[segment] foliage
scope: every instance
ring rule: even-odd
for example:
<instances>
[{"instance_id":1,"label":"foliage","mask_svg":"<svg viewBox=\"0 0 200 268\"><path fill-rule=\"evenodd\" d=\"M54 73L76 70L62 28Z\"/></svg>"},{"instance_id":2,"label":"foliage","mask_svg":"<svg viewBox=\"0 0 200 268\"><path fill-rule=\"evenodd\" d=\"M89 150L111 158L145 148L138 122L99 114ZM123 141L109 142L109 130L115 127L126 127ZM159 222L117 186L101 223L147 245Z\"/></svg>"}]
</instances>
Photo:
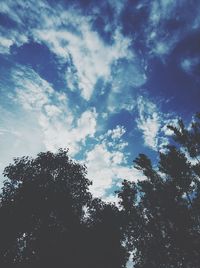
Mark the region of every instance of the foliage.
<instances>
[{"instance_id":1,"label":"foliage","mask_svg":"<svg viewBox=\"0 0 200 268\"><path fill-rule=\"evenodd\" d=\"M199 267L200 259L200 166L199 158L200 154L200 125L199 120L200 118L199 113L188 130L180 119L179 123L179 127L169 126L174 134L174 139L177 143L177 146L167 146L165 152L159 154L159 162L157 166L153 167L149 158L142 154L134 161L135 167L143 172L147 179L131 185L127 180L118 194L121 199L121 204L126 216L126 226L125 230L129 244L129 250L131 245L133 253L134 268L157 268L188 267L195 268ZM138 194L138 198L132 198L133 202L130 204L128 196L134 195L136 191Z\"/></svg>"},{"instance_id":2,"label":"foliage","mask_svg":"<svg viewBox=\"0 0 200 268\"><path fill-rule=\"evenodd\" d=\"M55 154L48 152L39 154L35 159L28 157L16 158L12 164L5 168L4 174L6 178L0 200L0 262L2 267L13 267L17 265L27 267L113 268L125 268L129 253L132 252L134 268L198 268L200 261L200 147L200 117L198 113L188 129L180 119L179 126L168 126L173 132L176 145L167 145L165 152L160 153L158 164L154 166L149 158L141 153L134 161L135 168L139 170L145 175L146 179L138 182L124 181L120 189L117 193L119 200L119 206L104 202L100 199L93 198L89 190L91 183L87 178L87 168L69 159L67 151L61 150Z\"/></svg>"},{"instance_id":3,"label":"foliage","mask_svg":"<svg viewBox=\"0 0 200 268\"><path fill-rule=\"evenodd\" d=\"M97 199L93 199L88 189L91 183L86 177L86 168L83 166L69 159L67 151L61 150L56 154L49 152L45 153L41 153L34 159L29 157L15 158L14 163L5 168L4 175L8 178L4 183L3 191L1 196L0 219L0 263L5 266L11 267L15 265L25 265L25 267L68 267L72 268L85 267L90 268L97 267L122 267L126 260L126 253L121 243L121 231L117 221L118 211L115 206L108 205Z\"/></svg>"}]
</instances>

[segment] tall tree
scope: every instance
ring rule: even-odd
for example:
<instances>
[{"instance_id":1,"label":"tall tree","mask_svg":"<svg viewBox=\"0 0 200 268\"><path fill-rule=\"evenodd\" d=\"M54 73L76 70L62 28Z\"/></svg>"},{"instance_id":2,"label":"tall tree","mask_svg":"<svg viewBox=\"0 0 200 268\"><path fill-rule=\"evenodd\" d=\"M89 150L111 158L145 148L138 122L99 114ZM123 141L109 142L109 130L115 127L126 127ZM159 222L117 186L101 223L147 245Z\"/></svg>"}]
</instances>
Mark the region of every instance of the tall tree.
<instances>
[{"instance_id":1,"label":"tall tree","mask_svg":"<svg viewBox=\"0 0 200 268\"><path fill-rule=\"evenodd\" d=\"M197 115L189 128L186 128L180 119L178 127L168 126L174 132L174 139L178 144L175 146L167 146L165 153L160 153L158 165L153 167L149 158L141 153L134 161L135 167L141 171L146 176L146 180L131 184L125 180L123 188L117 193L121 201L122 209L126 211L126 220L125 231L128 227L127 239L132 248L134 265L135 268L180 267L188 267L195 268L199 267L200 259L200 187L200 165L199 161L200 151L200 132L199 113ZM132 195L137 192L136 197L132 198L132 205L127 197ZM134 211L131 216L127 217L130 213L130 211Z\"/></svg>"}]
</instances>

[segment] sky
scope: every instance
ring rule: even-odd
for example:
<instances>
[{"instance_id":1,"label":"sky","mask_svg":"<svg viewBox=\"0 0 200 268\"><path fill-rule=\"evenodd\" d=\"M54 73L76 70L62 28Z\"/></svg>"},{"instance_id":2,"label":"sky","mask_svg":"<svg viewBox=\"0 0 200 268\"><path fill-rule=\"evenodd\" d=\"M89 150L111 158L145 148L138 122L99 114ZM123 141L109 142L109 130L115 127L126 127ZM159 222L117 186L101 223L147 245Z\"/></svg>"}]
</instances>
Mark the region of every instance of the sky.
<instances>
[{"instance_id":1,"label":"sky","mask_svg":"<svg viewBox=\"0 0 200 268\"><path fill-rule=\"evenodd\" d=\"M0 10L0 173L16 157L26 155L35 156L39 152L48 150L55 152L60 148L69 148L69 153L72 158L86 165L88 169L88 177L93 183L91 190L94 196L110 201L115 201L114 191L119 188L123 179L132 180L142 179L142 175L133 168L133 159L140 153L145 153L155 160L158 152L163 150L171 134L165 125L176 124L180 116L187 124L195 112L199 111L200 89L200 0L186 0L100 0L72 0L31 0L27 1L17 0L1 0Z\"/></svg>"}]
</instances>

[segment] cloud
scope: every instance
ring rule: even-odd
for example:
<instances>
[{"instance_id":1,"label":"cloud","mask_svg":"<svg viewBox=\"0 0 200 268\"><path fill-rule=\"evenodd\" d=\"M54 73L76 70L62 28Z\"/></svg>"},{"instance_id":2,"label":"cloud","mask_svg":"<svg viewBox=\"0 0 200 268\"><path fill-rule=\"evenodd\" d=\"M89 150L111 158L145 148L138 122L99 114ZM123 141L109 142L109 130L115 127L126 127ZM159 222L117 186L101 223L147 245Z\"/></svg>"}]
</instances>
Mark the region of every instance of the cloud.
<instances>
[{"instance_id":1,"label":"cloud","mask_svg":"<svg viewBox=\"0 0 200 268\"><path fill-rule=\"evenodd\" d=\"M151 55L158 56L162 61L166 60L166 58L176 46L179 43L191 32L191 28L196 29L199 27L200 23L198 11L199 9L199 4L193 2L189 2L185 0L181 1L165 0L153 0L149 5L149 9L150 11L146 29L144 30L146 37L146 44L149 49L149 54Z\"/></svg>"},{"instance_id":2,"label":"cloud","mask_svg":"<svg viewBox=\"0 0 200 268\"><path fill-rule=\"evenodd\" d=\"M53 28L35 30L34 33L35 39L39 42L45 43L55 54L64 59L71 57L73 65L72 68L76 68L76 74L75 79L78 79L78 85L81 91L81 93L84 99L88 100L90 99L98 79L103 78L109 80L111 73L111 65L117 60L124 57L131 58L131 53L128 49L130 43L129 39L123 37L118 29L113 34L114 44L110 45L104 43L102 39L99 37L98 33L92 30L88 19L74 13L70 12L66 14L66 18L72 17L76 19L70 21L74 27L79 29L78 33L71 32L66 28L59 29L59 27L54 25ZM74 73L73 69L72 71L68 71L68 73ZM68 80L67 76L65 80ZM71 77L69 79L71 82Z\"/></svg>"},{"instance_id":3,"label":"cloud","mask_svg":"<svg viewBox=\"0 0 200 268\"><path fill-rule=\"evenodd\" d=\"M19 47L20 46L28 41L28 37L24 34L19 32L16 30L6 30L2 28L4 27L0 27L0 54L10 54L10 50L12 46L14 44Z\"/></svg>"},{"instance_id":4,"label":"cloud","mask_svg":"<svg viewBox=\"0 0 200 268\"><path fill-rule=\"evenodd\" d=\"M115 11L117 15L121 15L120 14L122 11L128 0L114 1L116 0L108 0L108 1L112 7Z\"/></svg>"},{"instance_id":5,"label":"cloud","mask_svg":"<svg viewBox=\"0 0 200 268\"><path fill-rule=\"evenodd\" d=\"M168 145L170 141L169 139L171 135L172 137L173 132L166 126L170 125L177 126L178 124L178 117L176 116L172 113L163 113L156 104L157 103L154 103L148 99L141 96L137 100L138 117L136 120L137 125L138 129L142 132L145 145L152 149L156 151L163 152L165 152L166 148L166 145Z\"/></svg>"},{"instance_id":6,"label":"cloud","mask_svg":"<svg viewBox=\"0 0 200 268\"><path fill-rule=\"evenodd\" d=\"M113 129L109 129L106 134L105 134L101 136L100 137L101 141L102 140L106 138L111 137L112 140L117 140L119 139L125 134L126 130L123 126L117 125L116 128Z\"/></svg>"},{"instance_id":7,"label":"cloud","mask_svg":"<svg viewBox=\"0 0 200 268\"><path fill-rule=\"evenodd\" d=\"M153 24L157 25L164 20L166 20L172 17L173 16L175 11L178 4L176 0L154 0L153 2L152 0L150 15L150 19Z\"/></svg>"},{"instance_id":8,"label":"cloud","mask_svg":"<svg viewBox=\"0 0 200 268\"><path fill-rule=\"evenodd\" d=\"M134 251L129 253L131 254L130 255L128 260L126 264L126 268L130 268L134 267Z\"/></svg>"},{"instance_id":9,"label":"cloud","mask_svg":"<svg viewBox=\"0 0 200 268\"><path fill-rule=\"evenodd\" d=\"M142 98L144 97L139 97L137 101L138 107L139 118L136 121L138 129L142 131L144 140L146 146L148 146L153 149L156 150L158 145L158 135L161 125L161 118L159 114L158 110L155 104L146 99Z\"/></svg>"},{"instance_id":10,"label":"cloud","mask_svg":"<svg viewBox=\"0 0 200 268\"><path fill-rule=\"evenodd\" d=\"M99 137L99 142L90 150L86 153L85 162L88 169L88 178L94 183L91 187L91 191L94 196L103 198L106 202L107 201L117 202L117 198L112 190L110 194L106 192L116 186L121 186L122 180L132 180L142 179L142 175L135 169L129 166L127 162L127 155L124 149L128 144L123 141L122 137L125 133L126 129L122 126L116 126L116 128L108 130L105 134Z\"/></svg>"},{"instance_id":11,"label":"cloud","mask_svg":"<svg viewBox=\"0 0 200 268\"><path fill-rule=\"evenodd\" d=\"M116 151L109 151L108 147L104 144L97 144L92 150L87 153L86 158L86 164L88 168L88 178L94 183L91 187L91 191L95 197L106 197L106 191L114 186L114 185L118 180L127 179L131 179L133 175L132 169L126 166L126 162L125 157L122 152Z\"/></svg>"},{"instance_id":12,"label":"cloud","mask_svg":"<svg viewBox=\"0 0 200 268\"><path fill-rule=\"evenodd\" d=\"M197 68L200 64L200 59L197 55L196 57L186 57L181 60L180 65L183 71L190 75L194 75ZM197 71L196 73L198 73Z\"/></svg>"},{"instance_id":13,"label":"cloud","mask_svg":"<svg viewBox=\"0 0 200 268\"><path fill-rule=\"evenodd\" d=\"M179 123L178 125L179 118L176 116L177 117L166 119L164 121L164 125L161 129L161 130L164 134L166 136L171 136L175 133L167 127L169 125L178 127Z\"/></svg>"},{"instance_id":14,"label":"cloud","mask_svg":"<svg viewBox=\"0 0 200 268\"><path fill-rule=\"evenodd\" d=\"M76 127L72 129L71 134L72 136L77 137L77 141L81 141L84 142L87 137L94 137L96 130L97 121L96 123L97 115L95 108L93 108L91 109L86 111L81 114L80 118L78 118Z\"/></svg>"},{"instance_id":15,"label":"cloud","mask_svg":"<svg viewBox=\"0 0 200 268\"><path fill-rule=\"evenodd\" d=\"M39 76L39 75L30 68L21 66L22 65L19 65L15 67L17 68L12 68L11 72L11 76L12 80L15 85L16 94L18 101L22 105L24 109L29 110L36 111L40 111L45 105L49 103L49 98L53 96L54 91L50 84Z\"/></svg>"},{"instance_id":16,"label":"cloud","mask_svg":"<svg viewBox=\"0 0 200 268\"><path fill-rule=\"evenodd\" d=\"M129 49L132 40L122 35L120 28L116 26L112 34L112 44L106 44L97 32L92 27L93 19L95 15L85 16L81 14L80 10L75 9L72 7L65 10L61 5L57 5L53 8L45 2L36 2L31 1L28 5L29 11L29 17L27 17L27 5L19 1L13 2L8 0L1 8L3 12L12 18L19 26L18 36L22 36L25 20L26 22L26 28L24 36L18 45L28 42L29 35L36 42L45 44L63 62L71 62L71 64L66 71L66 79L68 86L72 86L72 90L74 90L74 84L76 84L82 96L85 100L89 100L91 97L98 79L102 78L109 80L110 78L112 65L119 59L125 58L130 59L132 58L132 53ZM16 38L8 38L8 36L5 32L6 37L2 51L9 53L8 52L11 45L17 43ZM15 7L18 2L20 6L20 9ZM76 83L73 80L73 74L76 81Z\"/></svg>"},{"instance_id":17,"label":"cloud","mask_svg":"<svg viewBox=\"0 0 200 268\"><path fill-rule=\"evenodd\" d=\"M12 40L5 37L2 37L1 35L0 40L0 53L3 54L9 54L10 48L13 43L13 42Z\"/></svg>"},{"instance_id":18,"label":"cloud","mask_svg":"<svg viewBox=\"0 0 200 268\"><path fill-rule=\"evenodd\" d=\"M141 59L139 59L137 55L133 55L131 60L124 59L116 61L116 62L113 66L111 84L112 89L108 97L108 110L111 112L116 112L122 109L127 109L125 110L131 111L135 107L135 103L133 95L137 93L139 88L145 84L147 80L145 66Z\"/></svg>"},{"instance_id":19,"label":"cloud","mask_svg":"<svg viewBox=\"0 0 200 268\"><path fill-rule=\"evenodd\" d=\"M11 75L15 88L15 92L12 100L22 107L24 111L33 114L37 121L38 127L43 134L43 143L46 150L54 151L61 147L69 147L72 155L78 152L81 143L82 145L88 137L93 137L96 131L96 124L97 114L95 108L88 109L80 113L75 115L69 105L67 95L63 92L55 91L49 83L43 79L35 72L31 69L26 67L18 66L12 70Z\"/></svg>"},{"instance_id":20,"label":"cloud","mask_svg":"<svg viewBox=\"0 0 200 268\"><path fill-rule=\"evenodd\" d=\"M38 152L46 150L46 149L43 143L43 133L38 125L37 118L31 113L27 111L25 113L20 110L21 109L13 106L15 106L11 100L9 100L12 108L12 111L11 111L0 106L0 112L1 116L0 121L0 145L1 149L0 160L0 174L2 174L4 168L12 161L13 157L20 157L26 155L30 155L35 156ZM0 188L2 182L0 179Z\"/></svg>"}]
</instances>

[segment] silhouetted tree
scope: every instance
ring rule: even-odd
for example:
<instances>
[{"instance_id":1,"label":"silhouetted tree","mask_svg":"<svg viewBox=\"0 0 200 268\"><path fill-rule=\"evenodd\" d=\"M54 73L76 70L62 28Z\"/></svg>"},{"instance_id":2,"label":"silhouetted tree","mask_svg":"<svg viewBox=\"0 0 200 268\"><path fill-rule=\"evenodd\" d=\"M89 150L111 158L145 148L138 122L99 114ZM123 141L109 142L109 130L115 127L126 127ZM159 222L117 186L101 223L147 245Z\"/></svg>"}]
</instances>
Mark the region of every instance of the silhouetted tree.
<instances>
[{"instance_id":1,"label":"silhouetted tree","mask_svg":"<svg viewBox=\"0 0 200 268\"><path fill-rule=\"evenodd\" d=\"M198 113L189 129L186 128L180 119L178 127L168 126L174 133L174 140L177 142L177 146L167 146L165 152L160 154L160 159L157 166L153 167L151 162L146 155L140 154L134 161L135 167L139 170L146 176L146 180L140 181L136 183L132 183L125 181L122 188L117 194L121 200L120 204L125 212L125 219L124 230L127 240L127 247L133 251L134 268L183 267L187 267L195 268L199 267L200 259L200 164L199 160L200 152L200 116Z\"/></svg>"},{"instance_id":2,"label":"silhouetted tree","mask_svg":"<svg viewBox=\"0 0 200 268\"><path fill-rule=\"evenodd\" d=\"M124 267L127 259L127 254L122 244L122 233L120 228L119 213L118 209L113 205L105 203L97 199L93 199L88 189L91 183L86 177L86 167L71 160L65 150L61 150L55 154L49 152L45 153L41 153L34 159L29 157L15 158L14 163L5 168L4 175L6 178L0 200L0 261L1 267L13 267L17 265L25 267L49 267L92 268L97 267L111 268Z\"/></svg>"},{"instance_id":3,"label":"silhouetted tree","mask_svg":"<svg viewBox=\"0 0 200 268\"><path fill-rule=\"evenodd\" d=\"M14 163L5 168L4 174L6 178L0 198L0 263L2 267L56 267L84 268L124 268L131 251L133 255L134 268L198 268L200 261L200 116L198 113L188 129L180 119L179 126L167 126L173 131L176 144L166 146L165 152L160 153L157 165L153 165L150 159L145 154L140 154L134 161L135 167L145 175L146 179L138 182L123 181L121 189L117 192L119 199L119 208L113 204L104 202L100 199L93 198L88 189L91 184L86 175L86 167L75 162L70 159L66 150L60 150L55 154L48 152L39 154L36 158L24 157L14 159Z\"/></svg>"}]
</instances>

